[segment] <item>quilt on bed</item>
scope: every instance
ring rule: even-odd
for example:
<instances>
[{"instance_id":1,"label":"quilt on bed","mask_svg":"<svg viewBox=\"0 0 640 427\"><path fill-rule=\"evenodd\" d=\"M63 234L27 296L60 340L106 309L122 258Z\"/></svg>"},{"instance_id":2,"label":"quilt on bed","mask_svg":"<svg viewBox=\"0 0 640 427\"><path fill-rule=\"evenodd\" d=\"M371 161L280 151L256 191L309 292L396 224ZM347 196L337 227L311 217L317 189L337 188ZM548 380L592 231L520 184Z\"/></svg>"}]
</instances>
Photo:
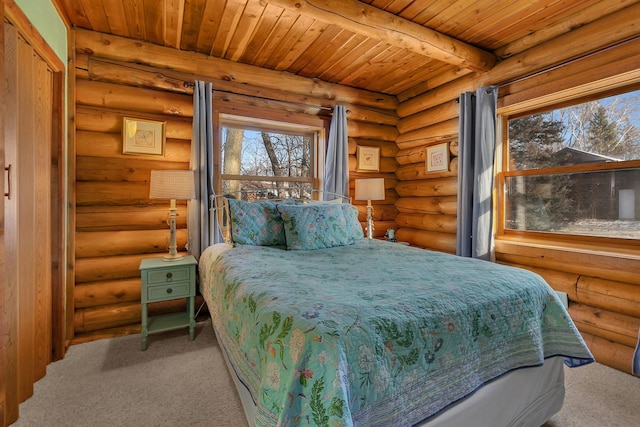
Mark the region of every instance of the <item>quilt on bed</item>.
<instances>
[{"instance_id":1,"label":"quilt on bed","mask_svg":"<svg viewBox=\"0 0 640 427\"><path fill-rule=\"evenodd\" d=\"M545 358L558 355L566 356L568 365L589 363L594 360L552 289L537 274L488 262L367 239L353 245L309 251L286 251L277 247L219 244L208 248L200 258L201 290L209 305L213 323L240 380L248 387L257 406L256 426L341 426L410 425L423 421L492 380L512 370L542 364Z\"/></svg>"}]
</instances>

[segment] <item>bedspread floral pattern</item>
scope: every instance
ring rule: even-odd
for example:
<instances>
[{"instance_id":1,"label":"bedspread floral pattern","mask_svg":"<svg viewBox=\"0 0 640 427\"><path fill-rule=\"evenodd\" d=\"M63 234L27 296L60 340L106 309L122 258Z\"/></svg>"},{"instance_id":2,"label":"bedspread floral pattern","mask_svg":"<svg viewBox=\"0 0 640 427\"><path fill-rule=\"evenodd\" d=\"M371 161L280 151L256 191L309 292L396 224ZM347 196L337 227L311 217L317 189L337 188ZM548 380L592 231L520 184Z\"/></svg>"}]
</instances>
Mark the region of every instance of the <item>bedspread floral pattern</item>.
<instances>
[{"instance_id":1,"label":"bedspread floral pattern","mask_svg":"<svg viewBox=\"0 0 640 427\"><path fill-rule=\"evenodd\" d=\"M256 426L294 426L411 425L424 420L488 382L517 367L540 365L546 357L557 355L569 356L574 363L589 363L592 357L554 292L538 276L528 272L491 263L377 241L365 240L349 246L309 251L286 251L269 247L215 245L203 253L200 264L202 292L207 298L215 327L238 376L249 389L257 406ZM391 278L392 282L381 282L380 277Z\"/></svg>"}]
</instances>

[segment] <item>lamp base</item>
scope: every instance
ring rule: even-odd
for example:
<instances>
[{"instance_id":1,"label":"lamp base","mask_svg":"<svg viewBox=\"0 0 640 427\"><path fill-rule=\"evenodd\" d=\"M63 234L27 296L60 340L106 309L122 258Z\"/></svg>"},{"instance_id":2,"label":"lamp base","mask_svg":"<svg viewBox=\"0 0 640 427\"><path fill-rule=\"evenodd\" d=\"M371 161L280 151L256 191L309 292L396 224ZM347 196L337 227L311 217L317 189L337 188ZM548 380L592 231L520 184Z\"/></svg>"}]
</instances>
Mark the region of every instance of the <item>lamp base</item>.
<instances>
[{"instance_id":1,"label":"lamp base","mask_svg":"<svg viewBox=\"0 0 640 427\"><path fill-rule=\"evenodd\" d=\"M177 250L176 239L176 218L177 214L176 209L176 203L175 199L171 199L170 203L169 218L168 222L170 227L169 248L169 253L164 256L163 260L168 262L177 261L183 259L182 255L178 254Z\"/></svg>"},{"instance_id":2,"label":"lamp base","mask_svg":"<svg viewBox=\"0 0 640 427\"><path fill-rule=\"evenodd\" d=\"M163 261L171 262L181 260L184 258L182 255L172 255L168 254L163 257Z\"/></svg>"},{"instance_id":3,"label":"lamp base","mask_svg":"<svg viewBox=\"0 0 640 427\"><path fill-rule=\"evenodd\" d=\"M373 207L370 200L368 200L367 211L367 218L366 235L367 239L373 239L374 224L373 223Z\"/></svg>"}]
</instances>

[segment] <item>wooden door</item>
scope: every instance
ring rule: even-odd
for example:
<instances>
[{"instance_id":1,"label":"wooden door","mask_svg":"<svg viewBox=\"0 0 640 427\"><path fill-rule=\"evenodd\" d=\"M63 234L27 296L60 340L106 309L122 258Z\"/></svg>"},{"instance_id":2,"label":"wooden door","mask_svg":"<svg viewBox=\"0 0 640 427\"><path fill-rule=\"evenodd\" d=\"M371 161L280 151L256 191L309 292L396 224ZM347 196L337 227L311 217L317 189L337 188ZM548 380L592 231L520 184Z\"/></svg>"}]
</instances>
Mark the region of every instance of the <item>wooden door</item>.
<instances>
[{"instance_id":1,"label":"wooden door","mask_svg":"<svg viewBox=\"0 0 640 427\"><path fill-rule=\"evenodd\" d=\"M6 306L5 317L7 330L3 332L11 344L7 349L5 359L7 422L12 422L17 416L17 403L22 402L33 394L33 383L45 375L47 364L51 361L52 343L52 238L51 171L53 120L52 116L53 96L52 72L46 63L26 41L22 39L14 26L5 22L4 31L4 127L5 165L10 165L8 178L11 182L10 195L4 199L5 240L5 301L15 302Z\"/></svg>"}]
</instances>

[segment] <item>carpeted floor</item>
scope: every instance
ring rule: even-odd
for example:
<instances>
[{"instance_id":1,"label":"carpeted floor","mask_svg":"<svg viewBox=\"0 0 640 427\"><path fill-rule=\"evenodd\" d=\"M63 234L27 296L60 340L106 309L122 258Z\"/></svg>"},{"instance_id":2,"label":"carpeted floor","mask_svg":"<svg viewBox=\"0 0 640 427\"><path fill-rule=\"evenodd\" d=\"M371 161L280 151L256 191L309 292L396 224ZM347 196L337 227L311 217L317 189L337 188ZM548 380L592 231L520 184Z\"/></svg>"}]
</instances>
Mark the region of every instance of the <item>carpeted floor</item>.
<instances>
[{"instance_id":1,"label":"carpeted floor","mask_svg":"<svg viewBox=\"0 0 640 427\"><path fill-rule=\"evenodd\" d=\"M20 405L20 419L13 426L74 426L188 426L243 427L247 425L241 405L219 349L209 322L197 323L195 341L189 341L186 330L150 335L147 352L140 351L140 336L136 335L71 346L64 360L48 365L47 376L34 385L34 396ZM593 364L579 369L565 369L567 388L564 408L543 427L628 427L640 425L640 379L598 364Z\"/></svg>"}]
</instances>

